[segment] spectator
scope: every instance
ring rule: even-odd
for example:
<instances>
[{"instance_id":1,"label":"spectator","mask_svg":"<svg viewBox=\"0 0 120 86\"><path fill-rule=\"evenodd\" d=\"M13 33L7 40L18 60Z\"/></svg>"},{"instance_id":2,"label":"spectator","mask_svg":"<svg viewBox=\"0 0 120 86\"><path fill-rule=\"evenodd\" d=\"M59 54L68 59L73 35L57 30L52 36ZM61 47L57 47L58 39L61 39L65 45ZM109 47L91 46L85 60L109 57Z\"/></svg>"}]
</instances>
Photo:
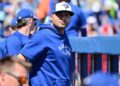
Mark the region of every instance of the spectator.
<instances>
[{"instance_id":1,"label":"spectator","mask_svg":"<svg viewBox=\"0 0 120 86\"><path fill-rule=\"evenodd\" d=\"M30 40L24 47L20 52L20 53L18 56L18 58L25 60L25 58L30 61L33 65L32 70L30 74L30 85L33 86L70 86L71 84L72 66L73 66L72 63L71 53L71 49L68 38L65 32L65 28L66 28L70 21L71 16L74 14L71 9L70 5L64 2L60 2L62 3L57 3L51 15L51 23L52 24L43 26L41 24L41 29L33 35L33 36Z\"/></svg>"},{"instance_id":2,"label":"spectator","mask_svg":"<svg viewBox=\"0 0 120 86\"><path fill-rule=\"evenodd\" d=\"M8 36L12 35L11 34L9 28L9 26L5 26L3 29L3 36L5 40Z\"/></svg>"},{"instance_id":3,"label":"spectator","mask_svg":"<svg viewBox=\"0 0 120 86\"><path fill-rule=\"evenodd\" d=\"M17 25L17 19L15 18L13 18L10 23L10 25L6 26L3 30L3 32L4 38L9 36L15 32Z\"/></svg>"},{"instance_id":4,"label":"spectator","mask_svg":"<svg viewBox=\"0 0 120 86\"><path fill-rule=\"evenodd\" d=\"M19 59L15 57L11 56L9 56L2 58L0 61L0 86L28 86L28 79L27 76L28 78L28 73L32 65L28 62L26 61L22 61Z\"/></svg>"},{"instance_id":5,"label":"spectator","mask_svg":"<svg viewBox=\"0 0 120 86\"><path fill-rule=\"evenodd\" d=\"M98 30L97 19L93 16L89 16L87 19L87 36L90 37L98 36L98 35L97 28Z\"/></svg>"},{"instance_id":6,"label":"spectator","mask_svg":"<svg viewBox=\"0 0 120 86\"><path fill-rule=\"evenodd\" d=\"M33 15L33 12L30 10L26 9L22 9L22 10L18 12L17 17L17 22L18 20L17 26L17 30L10 36L6 39L6 51L7 55L17 55L22 48L26 43L28 41L31 34L31 31L33 31L35 27L35 20L33 19L35 19Z\"/></svg>"},{"instance_id":7,"label":"spectator","mask_svg":"<svg viewBox=\"0 0 120 86\"><path fill-rule=\"evenodd\" d=\"M101 18L103 14L102 7L100 3L101 2L96 2L98 1L94 2L91 9L91 13L88 15L93 16L95 16L96 17L98 26L100 27L102 24Z\"/></svg>"},{"instance_id":8,"label":"spectator","mask_svg":"<svg viewBox=\"0 0 120 86\"><path fill-rule=\"evenodd\" d=\"M13 18L10 23L9 28L11 34L13 34L15 31L17 27L17 19L15 18Z\"/></svg>"}]
</instances>

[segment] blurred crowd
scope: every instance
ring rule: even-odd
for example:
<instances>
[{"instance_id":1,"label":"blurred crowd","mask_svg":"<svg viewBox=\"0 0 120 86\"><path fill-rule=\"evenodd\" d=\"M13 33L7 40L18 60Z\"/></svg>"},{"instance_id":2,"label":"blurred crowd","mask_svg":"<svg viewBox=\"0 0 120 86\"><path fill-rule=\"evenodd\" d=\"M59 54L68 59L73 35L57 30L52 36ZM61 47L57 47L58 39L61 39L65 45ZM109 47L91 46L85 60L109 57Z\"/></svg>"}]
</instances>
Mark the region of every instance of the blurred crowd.
<instances>
[{"instance_id":1,"label":"blurred crowd","mask_svg":"<svg viewBox=\"0 0 120 86\"><path fill-rule=\"evenodd\" d=\"M120 33L119 27L120 23L119 24L120 18L120 13L119 4L116 0L116 2L112 0L110 1L111 0L107 0L102 3L101 4L97 2L94 2L91 8L87 14L89 14L87 17L87 22L88 26L87 28L88 32L88 36L98 36L96 35L108 36L119 35Z\"/></svg>"},{"instance_id":2,"label":"blurred crowd","mask_svg":"<svg viewBox=\"0 0 120 86\"><path fill-rule=\"evenodd\" d=\"M106 36L119 35L120 33L119 26L120 28L120 22L119 24L120 18L120 1L118 0L85 0L71 0L70 2L75 5L79 6L82 10L86 18L87 24L87 35L88 37L102 35L102 36ZM13 0L0 0L0 37L1 39L6 37L10 35L11 33L9 29L9 27L11 20L15 17L17 12L21 9L26 8L32 10L35 14L38 19L40 19L41 22L45 23L49 23L50 19L49 21L50 10L54 7L54 3L55 3L59 0ZM91 1L91 3L89 2Z\"/></svg>"}]
</instances>

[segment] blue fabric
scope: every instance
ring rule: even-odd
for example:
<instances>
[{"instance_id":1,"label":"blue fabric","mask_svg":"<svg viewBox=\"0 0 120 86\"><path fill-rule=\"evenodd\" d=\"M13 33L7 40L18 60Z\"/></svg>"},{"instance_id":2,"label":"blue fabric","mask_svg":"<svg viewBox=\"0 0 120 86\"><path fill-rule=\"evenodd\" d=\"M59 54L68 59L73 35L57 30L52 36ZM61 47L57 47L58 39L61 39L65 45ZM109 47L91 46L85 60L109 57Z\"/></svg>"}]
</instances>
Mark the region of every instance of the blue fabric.
<instances>
[{"instance_id":1,"label":"blue fabric","mask_svg":"<svg viewBox=\"0 0 120 86\"><path fill-rule=\"evenodd\" d=\"M49 25L41 25L41 29L33 35L33 36L30 40L24 47L21 51L20 53L26 57L26 59L32 62L33 66L32 70L30 74L30 82L31 86L70 86L71 80L72 65L71 54L71 48L68 39L69 38L65 35L67 34L61 35L57 30L57 29Z\"/></svg>"},{"instance_id":2,"label":"blue fabric","mask_svg":"<svg viewBox=\"0 0 120 86\"><path fill-rule=\"evenodd\" d=\"M0 41L3 36L3 30L4 29L0 28Z\"/></svg>"},{"instance_id":3,"label":"blue fabric","mask_svg":"<svg viewBox=\"0 0 120 86\"><path fill-rule=\"evenodd\" d=\"M69 37L70 36L78 36L79 34L80 29L84 29L87 27L85 27L86 25L86 19L82 11L79 7L74 5L70 3L69 3L72 8L72 10L74 13L74 14L71 18L71 19L70 23L66 29L66 31ZM83 33L86 34L86 32ZM86 30L84 30L84 31L85 31Z\"/></svg>"},{"instance_id":4,"label":"blue fabric","mask_svg":"<svg viewBox=\"0 0 120 86\"><path fill-rule=\"evenodd\" d=\"M33 10L25 9L21 9L17 14L17 19L32 18L36 19L32 11Z\"/></svg>"},{"instance_id":5,"label":"blue fabric","mask_svg":"<svg viewBox=\"0 0 120 86\"><path fill-rule=\"evenodd\" d=\"M1 58L5 56L4 51L4 42L0 42L0 58Z\"/></svg>"},{"instance_id":6,"label":"blue fabric","mask_svg":"<svg viewBox=\"0 0 120 86\"><path fill-rule=\"evenodd\" d=\"M17 19L15 18L13 18L10 23L10 26L16 26L17 24Z\"/></svg>"},{"instance_id":7,"label":"blue fabric","mask_svg":"<svg viewBox=\"0 0 120 86\"><path fill-rule=\"evenodd\" d=\"M0 46L0 58L2 58L4 54L3 50Z\"/></svg>"},{"instance_id":8,"label":"blue fabric","mask_svg":"<svg viewBox=\"0 0 120 86\"><path fill-rule=\"evenodd\" d=\"M39 27L39 26L41 23L42 22L38 19L36 19L35 24L35 25Z\"/></svg>"},{"instance_id":9,"label":"blue fabric","mask_svg":"<svg viewBox=\"0 0 120 86\"><path fill-rule=\"evenodd\" d=\"M28 43L29 37L30 36L26 36L17 31L15 32L5 40L6 42L6 51L7 49L6 54L9 55L17 55L26 43L27 41Z\"/></svg>"},{"instance_id":10,"label":"blue fabric","mask_svg":"<svg viewBox=\"0 0 120 86\"><path fill-rule=\"evenodd\" d=\"M11 5L11 3L9 2L2 2L1 4L0 2L0 6L1 10L4 10L5 7L9 5Z\"/></svg>"},{"instance_id":11,"label":"blue fabric","mask_svg":"<svg viewBox=\"0 0 120 86\"><path fill-rule=\"evenodd\" d=\"M72 37L68 38L70 39L70 42L72 49L73 52L86 53L99 53L114 54L120 54L120 36L116 36L106 37L102 36L98 36L96 37Z\"/></svg>"}]
</instances>

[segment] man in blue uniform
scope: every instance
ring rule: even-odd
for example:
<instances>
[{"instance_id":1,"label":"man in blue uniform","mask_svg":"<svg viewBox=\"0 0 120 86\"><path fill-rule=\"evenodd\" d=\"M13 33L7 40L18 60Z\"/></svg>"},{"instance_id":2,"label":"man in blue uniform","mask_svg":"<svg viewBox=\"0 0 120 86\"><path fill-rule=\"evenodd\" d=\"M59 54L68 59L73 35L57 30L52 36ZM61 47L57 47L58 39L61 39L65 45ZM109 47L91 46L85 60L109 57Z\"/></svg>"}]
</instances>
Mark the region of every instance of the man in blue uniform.
<instances>
[{"instance_id":1,"label":"man in blue uniform","mask_svg":"<svg viewBox=\"0 0 120 86\"><path fill-rule=\"evenodd\" d=\"M14 17L11 21L8 29L9 29L10 33L9 35L13 34L15 32L17 23L17 19L15 18ZM5 40L7 37L1 42L0 43L0 58L4 57L6 54L6 41Z\"/></svg>"},{"instance_id":2,"label":"man in blue uniform","mask_svg":"<svg viewBox=\"0 0 120 86\"><path fill-rule=\"evenodd\" d=\"M83 12L80 7L77 6L71 3L70 4L70 0L50 0L50 9L53 9L55 3L62 2L64 1L65 2L69 3L74 13L74 14L71 18L70 24L69 25L66 29L66 32L69 37L72 37L70 36L74 37L78 37L79 35L82 36L86 36L87 35L86 26L86 19L84 14L83 13Z\"/></svg>"},{"instance_id":3,"label":"man in blue uniform","mask_svg":"<svg viewBox=\"0 0 120 86\"><path fill-rule=\"evenodd\" d=\"M83 37L87 36L86 23L86 19L84 14L81 8L71 3L70 4L70 0L57 0L59 2L65 2L69 3L74 13L74 14L71 18L70 24L69 25L66 29L66 32L69 37L79 37L77 36ZM82 58L81 61L86 64L82 64L81 67L81 77L84 78L88 75L87 70L86 72L87 67L86 69L87 65L87 58ZM73 59L75 56L73 52L73 54ZM55 1L56 0L51 0L51 1Z\"/></svg>"},{"instance_id":4,"label":"man in blue uniform","mask_svg":"<svg viewBox=\"0 0 120 86\"><path fill-rule=\"evenodd\" d=\"M17 23L17 18L13 18L10 23L9 28L10 33L12 34L16 31Z\"/></svg>"},{"instance_id":5,"label":"man in blue uniform","mask_svg":"<svg viewBox=\"0 0 120 86\"><path fill-rule=\"evenodd\" d=\"M6 42L6 51L7 55L17 55L19 52L23 47L29 39L31 32L32 31L33 31L35 23L34 16L33 12L31 10L27 9L23 9L19 11L17 15L17 30L10 36L5 40Z\"/></svg>"},{"instance_id":6,"label":"man in blue uniform","mask_svg":"<svg viewBox=\"0 0 120 86\"><path fill-rule=\"evenodd\" d=\"M51 24L49 25L41 25L40 30L34 34L30 40L24 47L20 52L20 53L18 56L18 58L25 60L26 59L30 61L32 63L33 67L30 74L29 79L30 77L30 85L33 86L70 86L71 84L72 67L71 49L68 38L66 34L65 29L68 25L70 21L71 16L74 14L71 9L70 5L64 2L60 3L57 3L55 7L55 10L52 11L51 20Z\"/></svg>"},{"instance_id":7,"label":"man in blue uniform","mask_svg":"<svg viewBox=\"0 0 120 86\"><path fill-rule=\"evenodd\" d=\"M78 36L76 37L80 36L84 36L82 37L87 36L86 25L86 19L82 11L78 6L74 5L71 3L70 4L70 0L59 0L60 2L63 1L68 2L72 8L73 12L75 13L74 16L72 16L69 26L66 28L66 31L69 37L72 36L76 36L74 37Z\"/></svg>"}]
</instances>

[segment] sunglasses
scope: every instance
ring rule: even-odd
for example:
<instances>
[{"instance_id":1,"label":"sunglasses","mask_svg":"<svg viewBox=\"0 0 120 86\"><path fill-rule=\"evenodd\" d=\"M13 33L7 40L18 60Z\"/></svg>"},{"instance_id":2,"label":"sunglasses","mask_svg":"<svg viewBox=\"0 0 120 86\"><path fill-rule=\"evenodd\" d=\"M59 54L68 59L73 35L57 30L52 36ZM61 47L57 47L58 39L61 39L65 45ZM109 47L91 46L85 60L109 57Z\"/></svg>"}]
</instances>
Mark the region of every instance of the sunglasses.
<instances>
[{"instance_id":1,"label":"sunglasses","mask_svg":"<svg viewBox=\"0 0 120 86\"><path fill-rule=\"evenodd\" d=\"M28 78L23 76L17 76L9 72L6 72L7 74L15 78L16 78L20 85L21 86L28 83Z\"/></svg>"}]
</instances>

